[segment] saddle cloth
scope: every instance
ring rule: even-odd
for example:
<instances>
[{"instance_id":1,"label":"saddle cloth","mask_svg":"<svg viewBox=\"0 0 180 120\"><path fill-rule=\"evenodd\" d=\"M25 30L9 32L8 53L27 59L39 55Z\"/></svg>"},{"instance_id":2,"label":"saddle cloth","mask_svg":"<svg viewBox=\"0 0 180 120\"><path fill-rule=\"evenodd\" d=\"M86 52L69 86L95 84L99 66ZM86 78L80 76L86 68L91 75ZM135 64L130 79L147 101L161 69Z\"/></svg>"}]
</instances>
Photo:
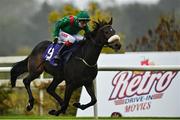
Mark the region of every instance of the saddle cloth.
<instances>
[{"instance_id":1,"label":"saddle cloth","mask_svg":"<svg viewBox=\"0 0 180 120\"><path fill-rule=\"evenodd\" d=\"M56 65L55 62L54 58L58 53L59 49L61 48L62 44L56 43L58 44L52 44L54 43L50 44L46 50L43 55L43 59L46 61L49 61L50 64L54 66ZM63 51L60 52L63 52L61 56L61 58L59 62L60 64L57 66L62 65L63 65L69 60L72 55L72 53L80 46L77 44L73 44L72 46L67 49Z\"/></svg>"}]
</instances>

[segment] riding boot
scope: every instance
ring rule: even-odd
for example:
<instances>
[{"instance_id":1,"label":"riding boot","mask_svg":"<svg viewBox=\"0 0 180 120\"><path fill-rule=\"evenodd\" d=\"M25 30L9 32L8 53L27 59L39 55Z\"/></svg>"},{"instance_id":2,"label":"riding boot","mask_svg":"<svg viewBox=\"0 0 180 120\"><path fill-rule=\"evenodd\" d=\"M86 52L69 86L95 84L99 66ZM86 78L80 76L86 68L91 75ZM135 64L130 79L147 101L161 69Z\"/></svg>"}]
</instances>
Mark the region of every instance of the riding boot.
<instances>
[{"instance_id":1,"label":"riding boot","mask_svg":"<svg viewBox=\"0 0 180 120\"><path fill-rule=\"evenodd\" d=\"M61 56L64 50L68 48L67 47L64 43L59 50L56 56L54 57L54 61L55 65L58 65L60 61Z\"/></svg>"}]
</instances>

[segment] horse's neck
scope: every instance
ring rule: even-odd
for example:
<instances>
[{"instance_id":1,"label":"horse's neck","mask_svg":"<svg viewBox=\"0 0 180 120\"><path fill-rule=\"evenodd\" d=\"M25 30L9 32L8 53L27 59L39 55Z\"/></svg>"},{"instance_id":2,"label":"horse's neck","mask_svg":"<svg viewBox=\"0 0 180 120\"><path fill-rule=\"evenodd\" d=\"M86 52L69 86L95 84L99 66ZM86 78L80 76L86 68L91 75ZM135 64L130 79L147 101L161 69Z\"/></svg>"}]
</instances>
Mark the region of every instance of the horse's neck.
<instances>
[{"instance_id":1,"label":"horse's neck","mask_svg":"<svg viewBox=\"0 0 180 120\"><path fill-rule=\"evenodd\" d=\"M95 45L92 41L87 41L85 45L82 47L82 52L83 50L82 55L83 59L90 65L92 65L96 64L100 54L103 46L99 46Z\"/></svg>"}]
</instances>

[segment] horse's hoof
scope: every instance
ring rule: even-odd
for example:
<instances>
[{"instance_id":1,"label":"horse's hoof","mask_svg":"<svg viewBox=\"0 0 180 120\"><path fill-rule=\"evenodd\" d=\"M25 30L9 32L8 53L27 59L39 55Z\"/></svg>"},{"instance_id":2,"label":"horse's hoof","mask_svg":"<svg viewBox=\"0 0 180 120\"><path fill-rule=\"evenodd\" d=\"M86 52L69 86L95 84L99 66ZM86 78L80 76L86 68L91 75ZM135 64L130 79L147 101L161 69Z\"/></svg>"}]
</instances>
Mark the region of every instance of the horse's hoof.
<instances>
[{"instance_id":1,"label":"horse's hoof","mask_svg":"<svg viewBox=\"0 0 180 120\"><path fill-rule=\"evenodd\" d=\"M80 103L74 103L73 106L79 108L80 108L81 104L80 106Z\"/></svg>"},{"instance_id":2,"label":"horse's hoof","mask_svg":"<svg viewBox=\"0 0 180 120\"><path fill-rule=\"evenodd\" d=\"M79 104L81 103L75 103L72 105L82 110L86 109L87 107L84 105Z\"/></svg>"},{"instance_id":3,"label":"horse's hoof","mask_svg":"<svg viewBox=\"0 0 180 120\"><path fill-rule=\"evenodd\" d=\"M28 111L31 111L33 107L34 106L29 103L26 107L27 112Z\"/></svg>"},{"instance_id":4,"label":"horse's hoof","mask_svg":"<svg viewBox=\"0 0 180 120\"><path fill-rule=\"evenodd\" d=\"M51 115L59 116L60 112L56 110L51 110L47 113Z\"/></svg>"},{"instance_id":5,"label":"horse's hoof","mask_svg":"<svg viewBox=\"0 0 180 120\"><path fill-rule=\"evenodd\" d=\"M56 116L59 116L61 114L65 114L65 111L61 110L50 110L48 113L48 114Z\"/></svg>"},{"instance_id":6,"label":"horse's hoof","mask_svg":"<svg viewBox=\"0 0 180 120\"><path fill-rule=\"evenodd\" d=\"M59 116L60 112L57 111L55 114L55 116Z\"/></svg>"},{"instance_id":7,"label":"horse's hoof","mask_svg":"<svg viewBox=\"0 0 180 120\"><path fill-rule=\"evenodd\" d=\"M53 115L55 115L56 110L50 110L48 113L48 114Z\"/></svg>"},{"instance_id":8,"label":"horse's hoof","mask_svg":"<svg viewBox=\"0 0 180 120\"><path fill-rule=\"evenodd\" d=\"M81 105L80 109L83 110L84 110L88 107L85 105Z\"/></svg>"}]
</instances>

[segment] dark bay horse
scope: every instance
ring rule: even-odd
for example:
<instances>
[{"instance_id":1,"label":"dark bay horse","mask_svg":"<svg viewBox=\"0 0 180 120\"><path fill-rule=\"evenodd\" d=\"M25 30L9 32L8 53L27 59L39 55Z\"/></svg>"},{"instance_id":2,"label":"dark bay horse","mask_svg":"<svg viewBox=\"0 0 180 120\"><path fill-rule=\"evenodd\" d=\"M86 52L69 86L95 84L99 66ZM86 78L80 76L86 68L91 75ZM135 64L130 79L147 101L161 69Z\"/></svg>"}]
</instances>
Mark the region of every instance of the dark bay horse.
<instances>
[{"instance_id":1,"label":"dark bay horse","mask_svg":"<svg viewBox=\"0 0 180 120\"><path fill-rule=\"evenodd\" d=\"M119 35L115 35L115 31L112 27L112 17L109 22L101 21L95 22L95 26L93 31L85 34L86 39L78 49L74 53L69 60L64 66L63 68L54 67L48 62L43 60L43 54L47 48L53 42L47 41L43 41L38 44L32 51L30 55L25 59L19 62L15 63L11 70L11 83L12 87L15 87L17 77L26 72L30 73L22 80L27 90L29 97L29 101L27 107L26 107L29 112L32 109L34 104L34 100L30 86L31 81L39 77L42 72L45 71L53 76L53 80L47 89L48 93L55 98L61 107L61 109L57 110L53 110L49 111L49 114L54 115L58 115L62 113L65 113L69 103L71 95L75 89L80 87L84 85L86 89L91 98L90 102L84 105L77 103L73 103L74 106L83 110L90 106L94 105L97 101L94 93L93 86L93 81L96 77L98 69L96 64L101 51L104 45L105 45L115 50L119 50L121 48L120 39ZM66 86L65 91L64 100L57 94L56 94L55 90L59 83L61 83L65 79Z\"/></svg>"}]
</instances>

